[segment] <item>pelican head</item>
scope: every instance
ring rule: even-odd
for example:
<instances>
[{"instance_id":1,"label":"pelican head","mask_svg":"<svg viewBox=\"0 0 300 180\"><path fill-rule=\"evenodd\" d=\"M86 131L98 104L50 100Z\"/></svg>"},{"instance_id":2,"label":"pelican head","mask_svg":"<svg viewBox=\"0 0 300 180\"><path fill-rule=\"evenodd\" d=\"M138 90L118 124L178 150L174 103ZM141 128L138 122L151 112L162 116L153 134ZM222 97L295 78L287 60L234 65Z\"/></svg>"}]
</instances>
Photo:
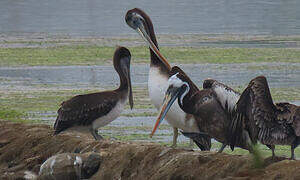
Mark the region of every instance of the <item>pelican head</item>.
<instances>
[{"instance_id":1,"label":"pelican head","mask_svg":"<svg viewBox=\"0 0 300 180\"><path fill-rule=\"evenodd\" d=\"M135 8L128 11L125 16L125 20L129 27L130 27L136 31L148 45L150 48L156 55L166 66L171 68L171 67L167 60L160 52L158 48L152 40L150 36L149 37L150 32L150 28L153 33L154 33L153 26L151 21L149 17L146 13L141 10L137 8Z\"/></svg>"},{"instance_id":2,"label":"pelican head","mask_svg":"<svg viewBox=\"0 0 300 180\"><path fill-rule=\"evenodd\" d=\"M130 52L127 48L123 47L118 47L115 52L114 57L114 63L115 69L121 73L122 75L121 74L120 78L125 78L126 85L128 88L128 97L131 110L133 107L133 100L132 89L130 71L130 64L131 56Z\"/></svg>"},{"instance_id":3,"label":"pelican head","mask_svg":"<svg viewBox=\"0 0 300 180\"><path fill-rule=\"evenodd\" d=\"M178 72L170 77L168 81L168 85L169 85L164 98L163 104L161 107L160 113L158 117L154 127L150 135L151 138L165 117L167 113L177 98L178 99L178 103L182 106L184 97L186 96L190 89L190 88L189 84L185 81L184 80L183 75L182 75Z\"/></svg>"}]
</instances>

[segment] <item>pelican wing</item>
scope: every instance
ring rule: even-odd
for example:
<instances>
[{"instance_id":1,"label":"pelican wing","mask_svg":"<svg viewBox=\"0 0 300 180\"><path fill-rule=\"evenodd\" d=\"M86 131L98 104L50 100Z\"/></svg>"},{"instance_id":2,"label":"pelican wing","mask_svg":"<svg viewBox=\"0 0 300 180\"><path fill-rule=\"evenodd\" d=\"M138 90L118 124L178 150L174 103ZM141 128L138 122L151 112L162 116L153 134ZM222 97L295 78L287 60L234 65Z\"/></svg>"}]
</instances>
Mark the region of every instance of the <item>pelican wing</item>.
<instances>
[{"instance_id":1,"label":"pelican wing","mask_svg":"<svg viewBox=\"0 0 300 180\"><path fill-rule=\"evenodd\" d=\"M218 101L219 101L224 109L225 110L230 114L238 101L240 97L240 93L237 92L228 86L213 79L205 79L203 83L203 88L206 89L210 89L214 91L217 96Z\"/></svg>"},{"instance_id":2,"label":"pelican wing","mask_svg":"<svg viewBox=\"0 0 300 180\"><path fill-rule=\"evenodd\" d=\"M117 94L113 91L107 91L99 93L94 93L82 95L78 95L62 103L58 111L58 116L54 125L55 133L56 134L66 129L75 125L88 125L92 123L96 119L106 115L114 108L117 103Z\"/></svg>"},{"instance_id":3,"label":"pelican wing","mask_svg":"<svg viewBox=\"0 0 300 180\"><path fill-rule=\"evenodd\" d=\"M278 108L274 105L268 85L266 78L263 76L259 76L250 81L249 85L244 91L241 96L236 106L236 113L230 126L231 138L231 142L235 143L238 139L242 137L242 130L246 129L248 132L252 141L252 142L256 142L257 138L264 144L278 144L285 143L282 141L286 141L289 135L288 124L287 126L288 121L284 121L283 123L280 123L277 118L278 114Z\"/></svg>"},{"instance_id":4,"label":"pelican wing","mask_svg":"<svg viewBox=\"0 0 300 180\"><path fill-rule=\"evenodd\" d=\"M294 129L296 135L299 136L300 136L300 106L295 106L295 105L293 106L295 110L294 109L292 118L293 120L292 125Z\"/></svg>"}]
</instances>

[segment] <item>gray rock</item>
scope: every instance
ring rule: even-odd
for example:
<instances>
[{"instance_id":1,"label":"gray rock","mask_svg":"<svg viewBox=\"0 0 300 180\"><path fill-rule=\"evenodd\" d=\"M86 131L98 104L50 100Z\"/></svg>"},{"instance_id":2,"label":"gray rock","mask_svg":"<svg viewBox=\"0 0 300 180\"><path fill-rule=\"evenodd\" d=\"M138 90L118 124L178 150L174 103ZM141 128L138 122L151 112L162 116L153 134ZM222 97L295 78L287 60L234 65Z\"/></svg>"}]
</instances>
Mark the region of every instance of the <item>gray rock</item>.
<instances>
[{"instance_id":1,"label":"gray rock","mask_svg":"<svg viewBox=\"0 0 300 180\"><path fill-rule=\"evenodd\" d=\"M101 159L100 155L95 153L89 154L66 153L62 153L62 154L55 155L46 160L41 166L40 169L38 179L43 179L47 180L60 179L69 180L84 179L89 178L95 173L96 173L100 165Z\"/></svg>"},{"instance_id":2,"label":"gray rock","mask_svg":"<svg viewBox=\"0 0 300 180\"><path fill-rule=\"evenodd\" d=\"M86 179L89 178L98 171L99 167L101 164L101 156L98 154L97 154L93 153L95 154L90 154L87 158L85 162L84 160L82 171L82 175L81 177Z\"/></svg>"}]
</instances>

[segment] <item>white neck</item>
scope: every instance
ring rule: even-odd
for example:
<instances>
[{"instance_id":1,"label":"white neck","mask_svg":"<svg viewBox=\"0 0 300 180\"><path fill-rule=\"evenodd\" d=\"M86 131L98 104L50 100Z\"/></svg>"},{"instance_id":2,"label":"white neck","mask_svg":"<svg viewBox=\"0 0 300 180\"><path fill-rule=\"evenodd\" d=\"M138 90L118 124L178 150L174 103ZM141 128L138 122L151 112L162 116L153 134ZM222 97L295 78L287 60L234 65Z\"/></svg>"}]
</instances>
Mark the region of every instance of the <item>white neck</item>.
<instances>
[{"instance_id":1,"label":"white neck","mask_svg":"<svg viewBox=\"0 0 300 180\"><path fill-rule=\"evenodd\" d=\"M187 82L183 82L183 85L186 85L186 89L180 98L180 103L183 104L183 98L186 96L190 89L189 84Z\"/></svg>"}]
</instances>

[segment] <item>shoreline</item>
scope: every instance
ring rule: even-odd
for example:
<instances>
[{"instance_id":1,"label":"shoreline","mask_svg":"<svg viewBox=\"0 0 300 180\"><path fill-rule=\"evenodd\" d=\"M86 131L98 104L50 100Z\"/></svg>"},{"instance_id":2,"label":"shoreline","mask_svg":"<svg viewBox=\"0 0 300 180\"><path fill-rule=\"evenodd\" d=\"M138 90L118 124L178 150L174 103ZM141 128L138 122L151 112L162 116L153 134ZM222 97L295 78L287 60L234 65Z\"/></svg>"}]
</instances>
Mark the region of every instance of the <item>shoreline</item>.
<instances>
[{"instance_id":1,"label":"shoreline","mask_svg":"<svg viewBox=\"0 0 300 180\"><path fill-rule=\"evenodd\" d=\"M270 47L275 46L295 48L300 48L300 35L254 35L232 34L157 34L157 38L160 46L174 46L207 47L217 47L223 44L229 47L240 47L243 45L255 45L263 47ZM136 34L126 34L115 36L74 36L59 34L54 35L46 33L19 33L0 33L0 48L40 47L51 47L57 45L66 45L87 44L101 46L114 46L118 45L123 46L144 46L145 44L143 40Z\"/></svg>"}]
</instances>

